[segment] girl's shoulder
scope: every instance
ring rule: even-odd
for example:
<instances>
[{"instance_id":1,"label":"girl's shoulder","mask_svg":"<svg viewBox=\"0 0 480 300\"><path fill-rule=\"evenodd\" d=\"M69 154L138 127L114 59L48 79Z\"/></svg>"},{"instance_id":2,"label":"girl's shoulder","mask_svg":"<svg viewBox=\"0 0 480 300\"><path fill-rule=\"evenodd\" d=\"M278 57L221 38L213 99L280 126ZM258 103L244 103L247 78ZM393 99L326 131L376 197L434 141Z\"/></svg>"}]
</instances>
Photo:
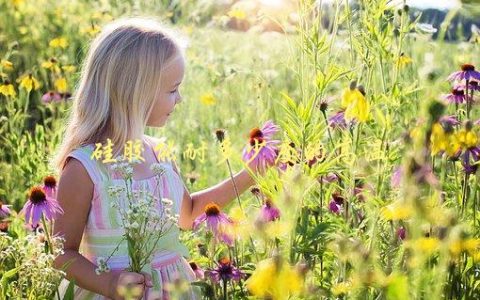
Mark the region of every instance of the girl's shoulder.
<instances>
[{"instance_id":1,"label":"girl's shoulder","mask_svg":"<svg viewBox=\"0 0 480 300\"><path fill-rule=\"evenodd\" d=\"M67 156L65 167L65 169L72 159L73 157L77 162L70 168L79 169L83 169L79 172L86 172L89 176L92 182L95 183L101 179L101 175L98 169L98 165L95 160L96 159L93 154L93 151L95 147L93 144L86 144L78 147L72 150Z\"/></svg>"}]
</instances>

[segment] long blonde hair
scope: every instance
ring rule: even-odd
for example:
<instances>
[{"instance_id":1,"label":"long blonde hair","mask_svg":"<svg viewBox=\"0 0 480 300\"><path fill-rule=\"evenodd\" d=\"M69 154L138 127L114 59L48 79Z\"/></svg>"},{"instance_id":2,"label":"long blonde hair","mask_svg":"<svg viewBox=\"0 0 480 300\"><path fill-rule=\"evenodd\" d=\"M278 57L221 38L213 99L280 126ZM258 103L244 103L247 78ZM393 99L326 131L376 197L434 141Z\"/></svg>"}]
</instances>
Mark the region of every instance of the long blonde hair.
<instances>
[{"instance_id":1,"label":"long blonde hair","mask_svg":"<svg viewBox=\"0 0 480 300\"><path fill-rule=\"evenodd\" d=\"M104 142L107 136L114 144L114 153L118 153L128 140L141 137L144 132L147 120L153 107L156 96L160 92L162 72L174 59L183 54L185 45L181 39L176 38L172 31L151 18L142 18L136 17L119 19L105 26L101 33L93 40L83 65L80 81L74 96L72 109L63 141L60 145L52 162L55 169L62 170L66 162L67 156L72 150L85 145L98 142Z\"/></svg>"}]
</instances>

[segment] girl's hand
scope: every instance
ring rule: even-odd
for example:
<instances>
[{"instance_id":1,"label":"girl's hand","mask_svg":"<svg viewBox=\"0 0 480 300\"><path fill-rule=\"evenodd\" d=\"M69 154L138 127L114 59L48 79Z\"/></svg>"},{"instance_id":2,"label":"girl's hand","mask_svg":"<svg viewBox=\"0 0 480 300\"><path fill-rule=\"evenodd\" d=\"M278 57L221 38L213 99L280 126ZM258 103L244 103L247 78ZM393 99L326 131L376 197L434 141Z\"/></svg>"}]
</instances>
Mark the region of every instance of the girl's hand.
<instances>
[{"instance_id":1,"label":"girl's hand","mask_svg":"<svg viewBox=\"0 0 480 300\"><path fill-rule=\"evenodd\" d=\"M129 297L129 299L142 299L146 288L154 287L153 286L152 280L150 275L146 273L139 273L124 271L112 271L112 276L109 285L109 298L116 300L123 300L126 292L130 294L133 298Z\"/></svg>"}]
</instances>

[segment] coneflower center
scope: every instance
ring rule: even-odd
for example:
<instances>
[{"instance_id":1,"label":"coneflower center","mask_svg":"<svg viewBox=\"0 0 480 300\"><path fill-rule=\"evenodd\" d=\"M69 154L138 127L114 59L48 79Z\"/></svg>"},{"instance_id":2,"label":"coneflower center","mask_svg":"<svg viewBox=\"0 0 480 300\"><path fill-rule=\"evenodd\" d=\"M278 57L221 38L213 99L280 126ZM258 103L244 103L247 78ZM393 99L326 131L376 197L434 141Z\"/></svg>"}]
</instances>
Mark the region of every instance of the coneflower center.
<instances>
[{"instance_id":1,"label":"coneflower center","mask_svg":"<svg viewBox=\"0 0 480 300\"><path fill-rule=\"evenodd\" d=\"M52 188L56 187L56 179L52 176L46 176L44 179L44 185L48 187Z\"/></svg>"},{"instance_id":2,"label":"coneflower center","mask_svg":"<svg viewBox=\"0 0 480 300\"><path fill-rule=\"evenodd\" d=\"M344 200L344 198L339 194L341 193L336 192L335 191L332 195L333 200L338 204L343 204Z\"/></svg>"},{"instance_id":3,"label":"coneflower center","mask_svg":"<svg viewBox=\"0 0 480 300\"><path fill-rule=\"evenodd\" d=\"M462 71L474 71L475 69L474 65L470 64L463 64L461 67Z\"/></svg>"},{"instance_id":4,"label":"coneflower center","mask_svg":"<svg viewBox=\"0 0 480 300\"><path fill-rule=\"evenodd\" d=\"M218 216L220 214L220 210L218 206L219 205L213 204L208 204L205 208L205 214L208 216Z\"/></svg>"},{"instance_id":5,"label":"coneflower center","mask_svg":"<svg viewBox=\"0 0 480 300\"><path fill-rule=\"evenodd\" d=\"M46 195L44 191L41 187L33 187L30 191L30 201L35 204L39 204L45 202L46 200Z\"/></svg>"},{"instance_id":6,"label":"coneflower center","mask_svg":"<svg viewBox=\"0 0 480 300\"><path fill-rule=\"evenodd\" d=\"M456 96L463 96L465 95L464 90L458 89L452 89L451 93Z\"/></svg>"},{"instance_id":7,"label":"coneflower center","mask_svg":"<svg viewBox=\"0 0 480 300\"><path fill-rule=\"evenodd\" d=\"M194 262L190 262L189 264L193 271L194 269L194 271L198 270L198 265Z\"/></svg>"}]
</instances>

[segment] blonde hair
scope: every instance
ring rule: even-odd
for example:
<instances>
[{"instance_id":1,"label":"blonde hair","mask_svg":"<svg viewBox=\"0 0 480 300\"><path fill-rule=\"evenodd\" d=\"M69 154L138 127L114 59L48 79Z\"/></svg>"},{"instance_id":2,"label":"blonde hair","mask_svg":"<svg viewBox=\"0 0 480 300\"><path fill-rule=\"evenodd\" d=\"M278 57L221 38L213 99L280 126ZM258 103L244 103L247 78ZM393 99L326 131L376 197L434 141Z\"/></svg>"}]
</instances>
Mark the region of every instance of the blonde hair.
<instances>
[{"instance_id":1,"label":"blonde hair","mask_svg":"<svg viewBox=\"0 0 480 300\"><path fill-rule=\"evenodd\" d=\"M73 105L63 141L60 145L53 160L53 167L62 170L65 166L68 155L72 150L91 143L102 142L108 137L114 144L114 153L118 154L123 145L128 141L142 136L146 127L146 123L154 104L156 96L160 92L162 72L165 68L180 55L183 56L184 44L182 40L174 38L173 32L152 18L123 18L108 24L94 40L91 45L83 65L80 81L74 96Z\"/></svg>"}]
</instances>

